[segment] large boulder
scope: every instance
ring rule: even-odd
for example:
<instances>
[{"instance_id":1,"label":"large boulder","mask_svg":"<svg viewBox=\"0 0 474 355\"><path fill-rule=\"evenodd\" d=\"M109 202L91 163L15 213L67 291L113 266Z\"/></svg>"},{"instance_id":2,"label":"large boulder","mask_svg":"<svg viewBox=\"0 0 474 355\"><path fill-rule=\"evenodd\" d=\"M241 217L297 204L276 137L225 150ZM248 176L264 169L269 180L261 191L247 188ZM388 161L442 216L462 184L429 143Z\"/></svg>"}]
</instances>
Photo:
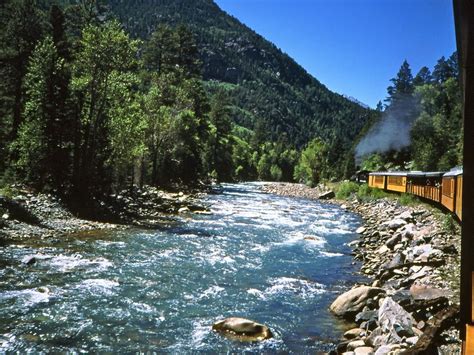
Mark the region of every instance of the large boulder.
<instances>
[{"instance_id":1,"label":"large boulder","mask_svg":"<svg viewBox=\"0 0 474 355\"><path fill-rule=\"evenodd\" d=\"M345 317L349 317L359 312L363 309L366 304L367 300L376 296L381 293L385 292L383 289L375 287L365 286L361 286L348 291L341 295L331 304L330 309L332 312L338 316Z\"/></svg>"},{"instance_id":2,"label":"large boulder","mask_svg":"<svg viewBox=\"0 0 474 355\"><path fill-rule=\"evenodd\" d=\"M272 338L273 334L268 327L264 325L245 318L232 317L216 322L212 327L212 329L230 338L242 341L260 341Z\"/></svg>"},{"instance_id":3,"label":"large boulder","mask_svg":"<svg viewBox=\"0 0 474 355\"><path fill-rule=\"evenodd\" d=\"M414 335L412 328L413 324L411 315L397 303L393 301L391 297L386 297L379 308L378 315L378 321L383 333L389 335L385 344L390 344L394 342L400 342L402 337L410 337Z\"/></svg>"}]
</instances>

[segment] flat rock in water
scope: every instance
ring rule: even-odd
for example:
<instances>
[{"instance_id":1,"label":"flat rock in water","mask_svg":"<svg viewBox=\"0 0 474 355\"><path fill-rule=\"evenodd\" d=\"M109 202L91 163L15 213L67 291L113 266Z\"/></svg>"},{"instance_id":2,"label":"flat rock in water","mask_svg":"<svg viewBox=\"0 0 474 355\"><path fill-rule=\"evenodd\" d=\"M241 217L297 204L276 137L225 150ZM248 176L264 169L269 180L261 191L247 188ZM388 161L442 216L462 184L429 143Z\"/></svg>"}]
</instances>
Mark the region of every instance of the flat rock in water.
<instances>
[{"instance_id":1,"label":"flat rock in water","mask_svg":"<svg viewBox=\"0 0 474 355\"><path fill-rule=\"evenodd\" d=\"M236 340L245 341L261 341L267 339L269 339L273 337L272 333L268 327L264 325L245 318L232 317L216 322L212 327L212 329L228 337Z\"/></svg>"},{"instance_id":2,"label":"flat rock in water","mask_svg":"<svg viewBox=\"0 0 474 355\"><path fill-rule=\"evenodd\" d=\"M365 335L366 331L364 329L360 328L354 328L349 330L344 333L344 338L349 339L357 338L358 337L362 335Z\"/></svg>"},{"instance_id":3,"label":"flat rock in water","mask_svg":"<svg viewBox=\"0 0 474 355\"><path fill-rule=\"evenodd\" d=\"M334 191L327 191L329 192L322 193L319 197L319 199L326 200L331 199L335 197L335 195Z\"/></svg>"},{"instance_id":4,"label":"flat rock in water","mask_svg":"<svg viewBox=\"0 0 474 355\"><path fill-rule=\"evenodd\" d=\"M365 232L366 230L366 228L364 227L359 227L356 231L357 234L361 234Z\"/></svg>"},{"instance_id":5,"label":"flat rock in water","mask_svg":"<svg viewBox=\"0 0 474 355\"><path fill-rule=\"evenodd\" d=\"M341 295L331 304L330 309L333 313L339 316L345 317L350 316L362 310L366 303L368 299L372 298L381 293L385 292L383 289L375 287L365 286L361 286L348 291Z\"/></svg>"}]
</instances>

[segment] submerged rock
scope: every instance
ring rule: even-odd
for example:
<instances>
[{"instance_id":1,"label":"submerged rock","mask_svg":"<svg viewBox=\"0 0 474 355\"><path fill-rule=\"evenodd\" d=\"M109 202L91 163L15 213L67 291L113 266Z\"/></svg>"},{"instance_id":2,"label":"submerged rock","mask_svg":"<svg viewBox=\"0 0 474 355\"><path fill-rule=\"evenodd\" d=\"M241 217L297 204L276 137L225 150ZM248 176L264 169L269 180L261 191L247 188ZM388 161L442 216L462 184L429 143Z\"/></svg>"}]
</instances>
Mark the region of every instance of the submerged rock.
<instances>
[{"instance_id":1,"label":"submerged rock","mask_svg":"<svg viewBox=\"0 0 474 355\"><path fill-rule=\"evenodd\" d=\"M264 325L245 318L232 317L216 322L212 327L212 329L230 338L242 341L261 341L272 338L273 334L268 327Z\"/></svg>"}]
</instances>

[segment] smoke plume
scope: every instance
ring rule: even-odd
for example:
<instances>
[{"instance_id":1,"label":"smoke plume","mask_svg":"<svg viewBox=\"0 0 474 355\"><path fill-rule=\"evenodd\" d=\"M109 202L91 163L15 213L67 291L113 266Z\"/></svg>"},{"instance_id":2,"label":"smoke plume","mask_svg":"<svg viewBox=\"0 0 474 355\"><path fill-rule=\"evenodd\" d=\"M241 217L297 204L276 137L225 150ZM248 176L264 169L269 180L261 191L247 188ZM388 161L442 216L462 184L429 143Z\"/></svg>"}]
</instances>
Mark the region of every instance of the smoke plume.
<instances>
[{"instance_id":1,"label":"smoke plume","mask_svg":"<svg viewBox=\"0 0 474 355\"><path fill-rule=\"evenodd\" d=\"M394 102L383 112L381 120L371 128L364 138L359 143L356 148L356 162L359 163L364 156L374 153L383 153L392 150L399 150L410 145L410 133L411 125L418 115L418 99L412 96L399 98Z\"/></svg>"}]
</instances>

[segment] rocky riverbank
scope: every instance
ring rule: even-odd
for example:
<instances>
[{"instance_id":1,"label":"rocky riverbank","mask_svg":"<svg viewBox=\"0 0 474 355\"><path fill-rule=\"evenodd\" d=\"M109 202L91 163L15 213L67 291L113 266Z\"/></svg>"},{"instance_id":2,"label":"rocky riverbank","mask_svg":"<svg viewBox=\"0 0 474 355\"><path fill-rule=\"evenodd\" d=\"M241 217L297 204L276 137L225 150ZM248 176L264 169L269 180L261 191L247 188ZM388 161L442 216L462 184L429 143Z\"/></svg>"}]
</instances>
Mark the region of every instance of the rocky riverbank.
<instances>
[{"instance_id":1,"label":"rocky riverbank","mask_svg":"<svg viewBox=\"0 0 474 355\"><path fill-rule=\"evenodd\" d=\"M358 229L359 239L351 243L354 251L354 258L362 262L361 272L369 277L372 281L366 285L358 285L338 297L331 306L331 310L334 314L358 325L356 328L348 330L335 350L337 354L405 354L425 353L460 354L459 335L455 327L457 321L459 297L460 243L459 227L448 228L441 213L430 207L421 204L413 207L401 206L396 199L384 199L362 202L354 198L348 201L333 201L345 209L358 213L365 221L364 226ZM311 194L299 187L293 187L283 193L284 184L271 184L264 187L265 191L284 195L311 198L318 195L317 190Z\"/></svg>"},{"instance_id":2,"label":"rocky riverbank","mask_svg":"<svg viewBox=\"0 0 474 355\"><path fill-rule=\"evenodd\" d=\"M334 193L323 184L321 184L313 188L303 184L291 183L268 183L262 186L262 190L267 193L270 193L283 196L294 197L306 198L313 199L329 199L334 197Z\"/></svg>"},{"instance_id":3,"label":"rocky riverbank","mask_svg":"<svg viewBox=\"0 0 474 355\"><path fill-rule=\"evenodd\" d=\"M175 215L179 213L208 213L206 207L198 204L197 199L200 193L192 192L167 192L151 187L139 188L135 187L91 202L90 211L87 215L94 215L98 218L81 218L79 213L73 213L67 204L58 197L51 194L38 193L28 188L20 186L12 186L8 197L0 195L0 242L5 243L30 238L45 238L56 237L67 234L85 231L117 229L135 226L146 228L158 228L174 223Z\"/></svg>"}]
</instances>

